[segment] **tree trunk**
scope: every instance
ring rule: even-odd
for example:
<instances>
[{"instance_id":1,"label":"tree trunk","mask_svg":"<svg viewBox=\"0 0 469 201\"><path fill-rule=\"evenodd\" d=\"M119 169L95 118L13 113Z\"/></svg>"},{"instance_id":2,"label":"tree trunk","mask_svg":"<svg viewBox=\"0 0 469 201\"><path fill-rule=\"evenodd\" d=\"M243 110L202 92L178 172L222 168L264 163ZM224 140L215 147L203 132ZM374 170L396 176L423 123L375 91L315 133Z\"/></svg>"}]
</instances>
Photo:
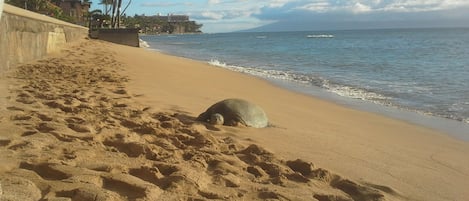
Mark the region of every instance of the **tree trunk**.
<instances>
[{"instance_id":1,"label":"tree trunk","mask_svg":"<svg viewBox=\"0 0 469 201\"><path fill-rule=\"evenodd\" d=\"M115 22L117 26L115 27L119 28L120 26L120 17L121 13L119 12L121 12L121 8L122 0L117 0L118 4L117 8L116 21L117 22Z\"/></svg>"},{"instance_id":2,"label":"tree trunk","mask_svg":"<svg viewBox=\"0 0 469 201\"><path fill-rule=\"evenodd\" d=\"M112 10L111 23L111 28L115 28L116 14L115 16L117 7L117 1L115 0L113 0L112 6Z\"/></svg>"}]
</instances>

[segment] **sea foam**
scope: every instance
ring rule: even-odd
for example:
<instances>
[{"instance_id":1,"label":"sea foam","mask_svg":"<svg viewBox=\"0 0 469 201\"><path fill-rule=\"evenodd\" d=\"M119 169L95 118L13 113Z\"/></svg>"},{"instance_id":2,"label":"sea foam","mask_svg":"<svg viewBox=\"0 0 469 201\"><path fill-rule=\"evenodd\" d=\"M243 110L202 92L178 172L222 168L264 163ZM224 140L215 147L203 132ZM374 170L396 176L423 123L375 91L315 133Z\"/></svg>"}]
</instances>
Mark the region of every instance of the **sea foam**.
<instances>
[{"instance_id":1,"label":"sea foam","mask_svg":"<svg viewBox=\"0 0 469 201\"><path fill-rule=\"evenodd\" d=\"M139 39L139 47L145 48L149 48L150 46L147 42L141 39Z\"/></svg>"},{"instance_id":2,"label":"sea foam","mask_svg":"<svg viewBox=\"0 0 469 201\"><path fill-rule=\"evenodd\" d=\"M233 65L228 65L224 62L220 62L219 60L213 59L207 63L211 64L209 65L225 68L230 70L273 80L280 80L293 82L298 83L311 85L322 88L337 95L350 98L369 101L380 104L386 105L390 105L389 101L391 98L377 93L355 87L342 85L338 83L334 83L322 77L316 75L310 74L299 73L299 72L265 69L249 67L245 67Z\"/></svg>"}]
</instances>

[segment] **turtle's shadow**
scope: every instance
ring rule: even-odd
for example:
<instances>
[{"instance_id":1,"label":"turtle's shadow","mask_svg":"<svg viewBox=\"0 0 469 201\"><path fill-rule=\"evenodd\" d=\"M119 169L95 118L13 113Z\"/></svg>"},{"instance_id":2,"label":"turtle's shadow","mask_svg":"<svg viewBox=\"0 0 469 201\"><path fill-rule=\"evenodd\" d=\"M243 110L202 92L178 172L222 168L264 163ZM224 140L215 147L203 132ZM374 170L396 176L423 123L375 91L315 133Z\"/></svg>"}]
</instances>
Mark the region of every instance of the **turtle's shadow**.
<instances>
[{"instance_id":1,"label":"turtle's shadow","mask_svg":"<svg viewBox=\"0 0 469 201\"><path fill-rule=\"evenodd\" d=\"M178 119L178 120L184 124L189 125L191 125L195 123L203 123L201 122L196 120L196 117L191 116L185 113L178 112L176 113L175 113L174 117Z\"/></svg>"},{"instance_id":2,"label":"turtle's shadow","mask_svg":"<svg viewBox=\"0 0 469 201\"><path fill-rule=\"evenodd\" d=\"M176 113L174 117L184 124L189 125L197 124L201 124L205 126L206 128L206 129L214 131L221 131L221 129L207 122L198 121L196 117L191 116L186 113L185 113L180 112Z\"/></svg>"},{"instance_id":3,"label":"turtle's shadow","mask_svg":"<svg viewBox=\"0 0 469 201\"><path fill-rule=\"evenodd\" d=\"M208 123L206 123L200 122L203 123L208 130L217 131L221 131L221 129L216 127L215 126Z\"/></svg>"}]
</instances>

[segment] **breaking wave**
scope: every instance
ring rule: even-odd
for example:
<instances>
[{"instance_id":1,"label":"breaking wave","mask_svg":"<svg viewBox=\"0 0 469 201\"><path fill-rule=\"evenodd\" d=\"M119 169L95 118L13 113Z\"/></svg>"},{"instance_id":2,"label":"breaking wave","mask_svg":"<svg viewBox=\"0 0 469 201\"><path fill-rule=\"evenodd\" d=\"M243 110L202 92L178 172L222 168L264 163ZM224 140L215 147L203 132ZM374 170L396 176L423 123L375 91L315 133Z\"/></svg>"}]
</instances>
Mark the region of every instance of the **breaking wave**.
<instances>
[{"instance_id":1,"label":"breaking wave","mask_svg":"<svg viewBox=\"0 0 469 201\"><path fill-rule=\"evenodd\" d=\"M302 84L315 86L337 95L343 97L366 101L381 105L388 106L431 116L436 116L459 121L466 123L469 123L469 118L466 118L449 113L445 111L434 111L422 110L401 106L395 103L396 101L392 96L388 96L366 89L354 86L347 85L327 79L318 75L312 74L307 74L298 72L267 69L230 65L215 59L213 59L207 63L213 66L224 68L234 71L272 80L279 80Z\"/></svg>"},{"instance_id":2,"label":"breaking wave","mask_svg":"<svg viewBox=\"0 0 469 201\"><path fill-rule=\"evenodd\" d=\"M317 35L308 35L305 37L310 38L333 38L336 36L329 34L319 34Z\"/></svg>"},{"instance_id":3,"label":"breaking wave","mask_svg":"<svg viewBox=\"0 0 469 201\"><path fill-rule=\"evenodd\" d=\"M147 42L141 39L139 39L139 47L145 48L149 48L150 46Z\"/></svg>"},{"instance_id":4,"label":"breaking wave","mask_svg":"<svg viewBox=\"0 0 469 201\"><path fill-rule=\"evenodd\" d=\"M297 72L267 69L263 69L250 67L244 67L232 65L228 65L225 63L218 60L213 59L207 63L211 64L210 65L224 68L238 72L244 73L268 79L288 81L298 83L311 85L322 88L337 95L350 98L371 101L379 104L390 105L389 100L392 98L367 90L356 87L343 85L339 83L326 79L318 75L301 73Z\"/></svg>"}]
</instances>

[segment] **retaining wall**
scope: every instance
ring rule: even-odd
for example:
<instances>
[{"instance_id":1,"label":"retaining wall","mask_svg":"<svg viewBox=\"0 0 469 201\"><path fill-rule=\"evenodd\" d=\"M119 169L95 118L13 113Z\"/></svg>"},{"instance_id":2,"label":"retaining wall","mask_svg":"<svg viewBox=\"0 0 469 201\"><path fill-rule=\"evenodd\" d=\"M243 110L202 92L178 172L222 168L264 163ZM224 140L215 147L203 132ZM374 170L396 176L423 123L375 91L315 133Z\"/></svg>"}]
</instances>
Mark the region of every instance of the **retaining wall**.
<instances>
[{"instance_id":1,"label":"retaining wall","mask_svg":"<svg viewBox=\"0 0 469 201\"><path fill-rule=\"evenodd\" d=\"M46 16L9 5L5 3L0 23L0 78L9 69L20 63L42 58L48 54L58 51L68 43L85 38L88 34L88 28L72 24Z\"/></svg>"},{"instance_id":2,"label":"retaining wall","mask_svg":"<svg viewBox=\"0 0 469 201\"><path fill-rule=\"evenodd\" d=\"M94 31L91 32L92 37L94 34L94 38L114 43L130 46L135 47L139 47L139 38L138 33L139 29L131 28L117 28L115 29L101 29Z\"/></svg>"}]
</instances>

